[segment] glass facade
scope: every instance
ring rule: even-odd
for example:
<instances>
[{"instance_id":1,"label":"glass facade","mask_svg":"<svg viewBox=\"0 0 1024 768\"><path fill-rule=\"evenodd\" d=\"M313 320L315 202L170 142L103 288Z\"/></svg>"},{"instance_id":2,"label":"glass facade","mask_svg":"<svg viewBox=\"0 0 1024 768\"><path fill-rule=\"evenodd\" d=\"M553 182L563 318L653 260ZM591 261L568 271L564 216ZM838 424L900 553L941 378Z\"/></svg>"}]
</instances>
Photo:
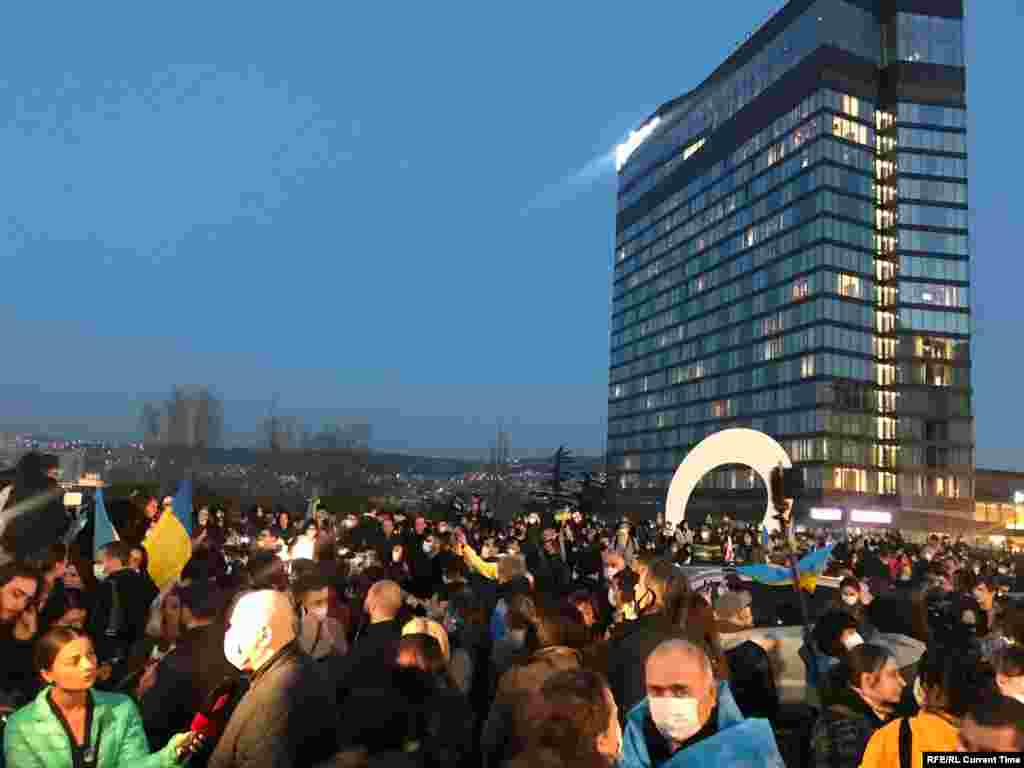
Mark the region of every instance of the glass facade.
<instances>
[{"instance_id":1,"label":"glass facade","mask_svg":"<svg viewBox=\"0 0 1024 768\"><path fill-rule=\"evenodd\" d=\"M620 488L666 488L675 469L691 447L722 428L744 426L767 432L780 441L797 463L812 494L867 494L913 505L920 499L958 499L972 496L973 434L970 406L970 311L965 109L962 102L921 104L882 84L886 61L963 66L962 21L896 13L887 19L864 3L816 0L741 66L669 105L654 133L635 150L620 172L619 215L613 271L608 453ZM770 92L773 104L783 100L774 84L823 46L837 49L863 71L877 72L869 88L845 89L824 73L792 95L791 106L753 124L740 142L715 132L735 114L750 125ZM759 483L749 470L729 468L705 478L707 488L750 488Z\"/></svg>"}]
</instances>

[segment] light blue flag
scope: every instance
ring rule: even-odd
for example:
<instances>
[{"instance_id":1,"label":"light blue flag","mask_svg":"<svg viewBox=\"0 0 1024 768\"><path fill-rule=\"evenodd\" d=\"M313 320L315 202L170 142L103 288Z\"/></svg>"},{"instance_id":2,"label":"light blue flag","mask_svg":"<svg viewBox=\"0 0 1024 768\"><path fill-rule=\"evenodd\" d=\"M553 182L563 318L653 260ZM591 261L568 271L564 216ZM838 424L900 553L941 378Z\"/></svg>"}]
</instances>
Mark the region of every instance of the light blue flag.
<instances>
[{"instance_id":1,"label":"light blue flag","mask_svg":"<svg viewBox=\"0 0 1024 768\"><path fill-rule=\"evenodd\" d=\"M742 578L747 578L756 582L770 586L787 586L793 583L791 569L782 566L762 564L737 567L736 572ZM812 589L818 576L822 574L835 545L830 545L811 552L798 562L798 570L800 574L802 585Z\"/></svg>"},{"instance_id":2,"label":"light blue flag","mask_svg":"<svg viewBox=\"0 0 1024 768\"><path fill-rule=\"evenodd\" d=\"M191 538L193 528L192 489L192 485L191 480L186 478L181 481L172 503L175 516L182 524Z\"/></svg>"},{"instance_id":3,"label":"light blue flag","mask_svg":"<svg viewBox=\"0 0 1024 768\"><path fill-rule=\"evenodd\" d=\"M799 561L798 566L801 575L806 574L820 575L824 572L827 562L833 551L835 544L832 544L815 550L807 555Z\"/></svg>"},{"instance_id":4,"label":"light blue flag","mask_svg":"<svg viewBox=\"0 0 1024 768\"><path fill-rule=\"evenodd\" d=\"M118 540L118 536L106 512L102 488L97 488L95 495L94 524L94 559L98 560L100 549L107 544Z\"/></svg>"},{"instance_id":5,"label":"light blue flag","mask_svg":"<svg viewBox=\"0 0 1024 768\"><path fill-rule=\"evenodd\" d=\"M758 583L770 586L785 586L792 583L791 571L787 568L781 566L764 564L755 564L744 566L737 566L736 571L741 578L747 578Z\"/></svg>"}]
</instances>

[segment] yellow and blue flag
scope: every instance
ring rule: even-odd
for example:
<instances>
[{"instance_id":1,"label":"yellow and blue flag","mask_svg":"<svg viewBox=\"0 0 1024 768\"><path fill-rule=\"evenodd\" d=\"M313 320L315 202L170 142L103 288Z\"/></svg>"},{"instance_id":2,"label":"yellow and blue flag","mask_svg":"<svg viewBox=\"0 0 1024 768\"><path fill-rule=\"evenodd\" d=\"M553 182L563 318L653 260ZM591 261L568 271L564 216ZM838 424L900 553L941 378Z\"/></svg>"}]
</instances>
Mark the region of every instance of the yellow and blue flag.
<instances>
[{"instance_id":1,"label":"yellow and blue flag","mask_svg":"<svg viewBox=\"0 0 1024 768\"><path fill-rule=\"evenodd\" d=\"M739 576L767 586L791 586L793 582L791 569L784 566L761 564L736 567L736 571ZM835 544L815 550L808 554L798 562L798 569L800 576L800 586L809 591L814 591L818 578L824 571Z\"/></svg>"}]
</instances>

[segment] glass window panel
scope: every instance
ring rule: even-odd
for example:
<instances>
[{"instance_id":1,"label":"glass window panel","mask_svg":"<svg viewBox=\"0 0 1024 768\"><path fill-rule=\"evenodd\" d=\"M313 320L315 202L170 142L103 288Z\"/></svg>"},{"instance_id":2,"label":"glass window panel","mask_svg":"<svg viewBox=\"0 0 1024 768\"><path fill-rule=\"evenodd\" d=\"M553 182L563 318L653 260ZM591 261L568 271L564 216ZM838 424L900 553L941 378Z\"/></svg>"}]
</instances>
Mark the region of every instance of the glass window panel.
<instances>
[{"instance_id":1,"label":"glass window panel","mask_svg":"<svg viewBox=\"0 0 1024 768\"><path fill-rule=\"evenodd\" d=\"M962 20L903 13L899 13L896 18L897 36L897 56L899 60L918 63L928 63L960 67L964 66L963 47L963 27Z\"/></svg>"}]
</instances>

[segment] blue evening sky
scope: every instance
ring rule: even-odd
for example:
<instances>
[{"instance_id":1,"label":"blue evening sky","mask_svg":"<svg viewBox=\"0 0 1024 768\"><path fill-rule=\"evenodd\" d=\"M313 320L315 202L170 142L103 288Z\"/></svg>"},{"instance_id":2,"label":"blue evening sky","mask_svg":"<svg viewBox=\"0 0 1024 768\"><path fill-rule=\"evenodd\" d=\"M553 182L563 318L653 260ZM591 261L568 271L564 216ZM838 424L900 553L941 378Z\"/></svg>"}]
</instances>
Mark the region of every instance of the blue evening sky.
<instances>
[{"instance_id":1,"label":"blue evening sky","mask_svg":"<svg viewBox=\"0 0 1024 768\"><path fill-rule=\"evenodd\" d=\"M0 56L0 261L3 271L0 425L79 429L98 436L134 434L140 402L179 384L210 384L224 397L231 440L246 440L276 391L283 409L311 422L363 416L372 422L379 447L484 453L499 417L511 428L513 452L551 449L561 442L592 453L603 447L607 395L609 268L613 244L615 180L606 153L641 117L700 81L780 2L744 0L724 3L330 3L25 4L7 9ZM972 2L968 36L976 338L974 350L979 464L1024 468L1020 393L1024 222L1016 189L1021 178L1019 73L1007 64L1019 48L1024 8L1018 0Z\"/></svg>"}]
</instances>

